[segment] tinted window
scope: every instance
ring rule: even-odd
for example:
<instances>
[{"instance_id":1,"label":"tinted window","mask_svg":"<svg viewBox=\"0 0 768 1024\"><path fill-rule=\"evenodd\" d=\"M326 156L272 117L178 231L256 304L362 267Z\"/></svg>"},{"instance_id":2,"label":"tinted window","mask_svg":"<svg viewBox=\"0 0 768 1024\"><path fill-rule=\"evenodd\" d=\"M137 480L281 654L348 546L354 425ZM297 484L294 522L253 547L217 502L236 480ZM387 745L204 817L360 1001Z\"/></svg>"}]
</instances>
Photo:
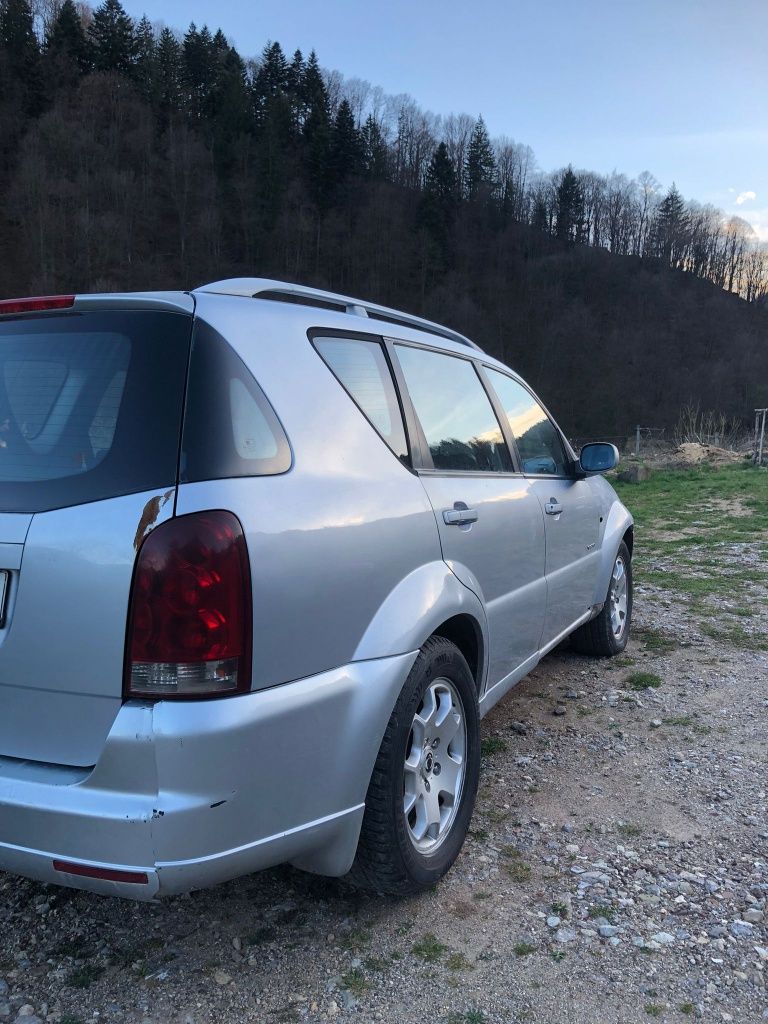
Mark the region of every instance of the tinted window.
<instances>
[{"instance_id":1,"label":"tinted window","mask_svg":"<svg viewBox=\"0 0 768 1024\"><path fill-rule=\"evenodd\" d=\"M402 416L390 370L381 345L377 342L365 340L335 337L316 337L313 344L331 370L370 422L398 457L407 458L408 452Z\"/></svg>"},{"instance_id":2,"label":"tinted window","mask_svg":"<svg viewBox=\"0 0 768 1024\"><path fill-rule=\"evenodd\" d=\"M511 471L511 459L491 404L472 363L463 359L427 350L397 345L397 351L413 405L420 422L436 469L470 471Z\"/></svg>"},{"instance_id":3,"label":"tinted window","mask_svg":"<svg viewBox=\"0 0 768 1024\"><path fill-rule=\"evenodd\" d=\"M184 386L188 358L191 319L187 315L136 310L51 314L34 317L4 318L0 324L0 511L42 511L155 488L166 488L175 484Z\"/></svg>"},{"instance_id":4,"label":"tinted window","mask_svg":"<svg viewBox=\"0 0 768 1024\"><path fill-rule=\"evenodd\" d=\"M180 478L182 482L284 473L291 467L291 451L286 435L273 409L247 367L223 337L202 321L195 321L183 434Z\"/></svg>"},{"instance_id":5,"label":"tinted window","mask_svg":"<svg viewBox=\"0 0 768 1024\"><path fill-rule=\"evenodd\" d=\"M560 435L543 409L526 388L515 380L495 370L487 369L488 376L506 413L511 430L515 436L524 474L566 475L567 467L565 452Z\"/></svg>"}]
</instances>

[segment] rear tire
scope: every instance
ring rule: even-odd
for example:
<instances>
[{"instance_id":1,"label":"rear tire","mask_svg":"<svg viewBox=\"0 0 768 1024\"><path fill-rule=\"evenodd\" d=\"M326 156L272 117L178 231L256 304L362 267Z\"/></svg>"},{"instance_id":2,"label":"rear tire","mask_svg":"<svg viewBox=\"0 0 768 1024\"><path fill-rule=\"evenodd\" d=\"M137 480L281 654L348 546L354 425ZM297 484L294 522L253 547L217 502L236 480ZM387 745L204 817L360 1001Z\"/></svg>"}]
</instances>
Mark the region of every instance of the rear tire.
<instances>
[{"instance_id":1,"label":"rear tire","mask_svg":"<svg viewBox=\"0 0 768 1024\"><path fill-rule=\"evenodd\" d=\"M479 715L475 682L465 659L455 645L443 637L431 637L418 654L390 718L369 784L358 850L348 880L362 889L393 895L411 894L430 888L449 870L459 853L467 833L475 803L480 767Z\"/></svg>"},{"instance_id":2,"label":"rear tire","mask_svg":"<svg viewBox=\"0 0 768 1024\"><path fill-rule=\"evenodd\" d=\"M629 550L622 540L615 559L608 591L603 608L599 615L582 626L572 634L572 645L575 650L584 654L601 657L610 657L621 653L626 647L630 633L633 597L632 568Z\"/></svg>"}]
</instances>

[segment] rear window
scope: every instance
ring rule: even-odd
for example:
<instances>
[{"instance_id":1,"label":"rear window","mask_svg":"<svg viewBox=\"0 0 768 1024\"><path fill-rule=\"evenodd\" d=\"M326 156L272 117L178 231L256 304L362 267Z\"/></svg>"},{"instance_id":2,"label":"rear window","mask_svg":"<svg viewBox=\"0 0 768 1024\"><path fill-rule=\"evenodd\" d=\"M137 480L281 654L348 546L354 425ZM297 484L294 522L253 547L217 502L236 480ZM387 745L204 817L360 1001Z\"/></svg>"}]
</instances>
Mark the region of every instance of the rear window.
<instances>
[{"instance_id":1,"label":"rear window","mask_svg":"<svg viewBox=\"0 0 768 1024\"><path fill-rule=\"evenodd\" d=\"M172 485L176 482L178 450L191 325L190 316L166 312L109 310L0 320L0 511L39 512Z\"/></svg>"}]
</instances>

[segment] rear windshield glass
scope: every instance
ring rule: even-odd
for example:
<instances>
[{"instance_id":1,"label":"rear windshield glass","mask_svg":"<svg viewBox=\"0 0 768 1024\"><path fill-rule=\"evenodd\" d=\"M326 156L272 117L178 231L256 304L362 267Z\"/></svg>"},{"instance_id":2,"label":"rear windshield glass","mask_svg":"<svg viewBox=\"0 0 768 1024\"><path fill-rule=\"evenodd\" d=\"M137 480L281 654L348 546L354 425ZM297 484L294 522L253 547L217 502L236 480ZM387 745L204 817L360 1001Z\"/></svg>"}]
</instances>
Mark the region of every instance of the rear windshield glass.
<instances>
[{"instance_id":1,"label":"rear windshield glass","mask_svg":"<svg viewBox=\"0 0 768 1024\"><path fill-rule=\"evenodd\" d=\"M133 310L57 314L0 321L0 511L43 511L150 489L172 486L176 480L178 449L192 318L184 314Z\"/></svg>"}]
</instances>

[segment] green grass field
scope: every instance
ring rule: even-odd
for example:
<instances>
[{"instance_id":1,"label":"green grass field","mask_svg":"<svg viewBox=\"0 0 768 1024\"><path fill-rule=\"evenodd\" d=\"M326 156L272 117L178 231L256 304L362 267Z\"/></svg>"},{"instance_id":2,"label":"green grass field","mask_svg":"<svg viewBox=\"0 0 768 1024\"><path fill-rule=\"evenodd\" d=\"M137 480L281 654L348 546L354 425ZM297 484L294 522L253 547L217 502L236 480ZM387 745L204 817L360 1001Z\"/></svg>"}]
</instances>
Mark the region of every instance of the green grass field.
<instances>
[{"instance_id":1,"label":"green grass field","mask_svg":"<svg viewBox=\"0 0 768 1024\"><path fill-rule=\"evenodd\" d=\"M702 634L724 644L752 650L768 650L768 635L756 620L765 619L768 608L768 473L748 465L718 468L700 467L683 470L667 470L654 473L648 481L639 484L613 483L618 493L636 520L634 565L635 583L651 585L686 602L691 614L697 617Z\"/></svg>"}]
</instances>

